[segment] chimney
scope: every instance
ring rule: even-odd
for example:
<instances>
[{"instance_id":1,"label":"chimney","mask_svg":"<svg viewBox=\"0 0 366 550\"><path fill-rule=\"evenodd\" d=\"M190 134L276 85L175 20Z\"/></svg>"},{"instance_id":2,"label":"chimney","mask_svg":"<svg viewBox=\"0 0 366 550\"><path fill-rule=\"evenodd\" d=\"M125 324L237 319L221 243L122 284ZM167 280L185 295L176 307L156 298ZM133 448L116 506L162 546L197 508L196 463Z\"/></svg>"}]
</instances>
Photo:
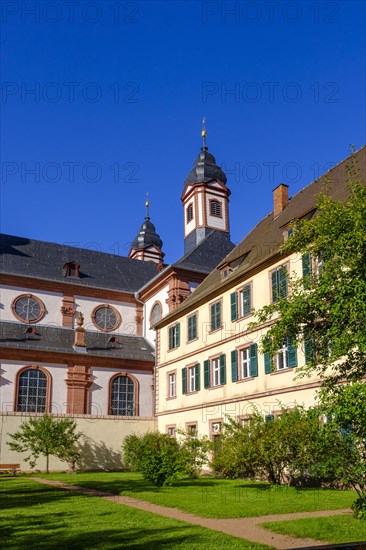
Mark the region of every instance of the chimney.
<instances>
[{"instance_id":1,"label":"chimney","mask_svg":"<svg viewBox=\"0 0 366 550\"><path fill-rule=\"evenodd\" d=\"M275 218L284 210L287 205L289 201L288 196L288 185L284 184L280 184L273 190L274 208L274 218Z\"/></svg>"}]
</instances>

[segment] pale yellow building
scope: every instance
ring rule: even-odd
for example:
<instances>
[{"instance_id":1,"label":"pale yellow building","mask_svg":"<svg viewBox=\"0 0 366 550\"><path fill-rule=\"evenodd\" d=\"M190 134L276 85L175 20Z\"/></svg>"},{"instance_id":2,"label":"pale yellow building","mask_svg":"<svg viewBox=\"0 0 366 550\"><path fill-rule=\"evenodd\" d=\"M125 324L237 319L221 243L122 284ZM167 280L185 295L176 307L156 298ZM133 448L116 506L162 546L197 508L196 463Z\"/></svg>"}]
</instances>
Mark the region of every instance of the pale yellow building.
<instances>
[{"instance_id":1,"label":"pale yellow building","mask_svg":"<svg viewBox=\"0 0 366 550\"><path fill-rule=\"evenodd\" d=\"M219 434L228 416L245 420L251 415L254 407L270 419L280 408L280 404L291 407L295 404L311 405L315 403L319 381L316 377L296 379L297 368L306 362L307 349L293 348L290 341L285 341L282 349L272 358L259 352L259 342L268 329L268 323L254 330L247 327L254 318L252 312L288 293L289 279L294 272L300 276L309 268L308 257L295 256L285 257L279 253L280 246L288 236L291 221L314 215L317 196L326 182L329 193L335 198L343 200L347 197L347 159L289 199L287 186L281 183L273 192L273 210L243 239L182 304L157 323L156 410L159 430L174 435L177 429L194 430L211 437ZM366 147L356 153L360 169L365 171ZM190 199L194 205L199 203L194 194L202 192L197 182L189 191ZM194 231L199 218L189 220Z\"/></svg>"}]
</instances>

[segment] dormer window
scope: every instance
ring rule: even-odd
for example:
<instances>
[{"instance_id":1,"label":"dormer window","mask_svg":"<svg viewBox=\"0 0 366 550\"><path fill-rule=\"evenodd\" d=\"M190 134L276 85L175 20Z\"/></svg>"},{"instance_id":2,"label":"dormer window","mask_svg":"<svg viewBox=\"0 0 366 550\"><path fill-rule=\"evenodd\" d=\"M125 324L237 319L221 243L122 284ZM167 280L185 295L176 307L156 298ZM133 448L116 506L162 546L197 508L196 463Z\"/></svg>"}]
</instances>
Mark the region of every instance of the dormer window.
<instances>
[{"instance_id":1,"label":"dormer window","mask_svg":"<svg viewBox=\"0 0 366 550\"><path fill-rule=\"evenodd\" d=\"M221 207L221 203L219 201L215 200L211 200L210 203L210 214L213 216L218 217L222 217Z\"/></svg>"},{"instance_id":2,"label":"dormer window","mask_svg":"<svg viewBox=\"0 0 366 550\"><path fill-rule=\"evenodd\" d=\"M66 263L63 267L63 271L64 277L69 277L78 278L80 277L79 272L80 265L75 261L73 261Z\"/></svg>"},{"instance_id":3,"label":"dormer window","mask_svg":"<svg viewBox=\"0 0 366 550\"><path fill-rule=\"evenodd\" d=\"M186 215L187 219L187 223L188 223L193 220L193 205L191 204L189 204L187 208Z\"/></svg>"}]
</instances>

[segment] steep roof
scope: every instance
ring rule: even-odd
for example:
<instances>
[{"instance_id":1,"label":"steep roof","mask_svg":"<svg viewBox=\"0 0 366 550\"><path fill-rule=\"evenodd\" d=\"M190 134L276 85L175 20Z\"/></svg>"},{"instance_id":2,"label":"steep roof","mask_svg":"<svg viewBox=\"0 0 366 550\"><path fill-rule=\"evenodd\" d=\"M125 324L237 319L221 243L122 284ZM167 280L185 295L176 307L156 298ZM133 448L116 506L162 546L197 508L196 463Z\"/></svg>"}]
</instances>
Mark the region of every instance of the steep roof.
<instances>
[{"instance_id":1,"label":"steep roof","mask_svg":"<svg viewBox=\"0 0 366 550\"><path fill-rule=\"evenodd\" d=\"M77 285L111 289L134 293L157 274L156 264L93 250L80 248L54 243L1 234L0 239L0 270L4 273L56 281L71 282ZM80 278L65 278L63 272L64 264L75 260L80 266Z\"/></svg>"},{"instance_id":2,"label":"steep roof","mask_svg":"<svg viewBox=\"0 0 366 550\"><path fill-rule=\"evenodd\" d=\"M205 273L210 273L235 246L230 240L229 234L225 232L217 230L212 230L203 241L200 242L194 249L174 263L174 266L180 267L194 271L197 271Z\"/></svg>"},{"instance_id":3,"label":"steep roof","mask_svg":"<svg viewBox=\"0 0 366 550\"><path fill-rule=\"evenodd\" d=\"M5 322L0 322L0 343L3 348L37 350L65 353L75 353L73 348L74 336L74 330L60 327L52 327L45 325L35 325L36 334L25 334L27 326L21 323ZM145 338L136 336L126 336L118 334L85 331L86 352L88 356L101 356L122 359L127 359L153 362L154 358L152 354L154 350ZM118 337L118 343L113 344L108 342L112 336Z\"/></svg>"},{"instance_id":4,"label":"steep roof","mask_svg":"<svg viewBox=\"0 0 366 550\"><path fill-rule=\"evenodd\" d=\"M159 327L165 325L188 309L193 308L195 304L217 291L222 287L229 285L240 279L244 280L253 270L279 253L279 249L284 241L284 230L292 220L298 219L316 210L316 196L324 189L336 200L345 201L349 193L348 189L347 168L350 156L325 174L294 195L281 213L275 219L272 212L263 218L249 233L218 265L183 303L171 313L164 317L156 326ZM366 145L355 153L361 178L366 178ZM230 276L223 279L220 268L233 262L239 264L237 268Z\"/></svg>"}]
</instances>

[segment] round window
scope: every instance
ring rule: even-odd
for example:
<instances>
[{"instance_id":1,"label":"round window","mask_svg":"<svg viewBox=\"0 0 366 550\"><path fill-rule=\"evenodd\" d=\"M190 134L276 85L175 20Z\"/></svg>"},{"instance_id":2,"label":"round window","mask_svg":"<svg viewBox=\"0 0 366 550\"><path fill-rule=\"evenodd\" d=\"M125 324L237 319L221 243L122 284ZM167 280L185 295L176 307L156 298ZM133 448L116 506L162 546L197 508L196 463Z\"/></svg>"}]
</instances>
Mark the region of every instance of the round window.
<instances>
[{"instance_id":1,"label":"round window","mask_svg":"<svg viewBox=\"0 0 366 550\"><path fill-rule=\"evenodd\" d=\"M96 326L100 329L104 331L110 331L116 329L119 325L121 320L119 313L115 309L110 306L106 305L107 306L100 306L95 309L92 316L93 321Z\"/></svg>"},{"instance_id":2,"label":"round window","mask_svg":"<svg viewBox=\"0 0 366 550\"><path fill-rule=\"evenodd\" d=\"M20 320L24 322L30 323L34 323L38 321L43 317L45 310L44 306L41 300L32 295L23 295L15 299L12 306L13 312L16 317Z\"/></svg>"}]
</instances>

